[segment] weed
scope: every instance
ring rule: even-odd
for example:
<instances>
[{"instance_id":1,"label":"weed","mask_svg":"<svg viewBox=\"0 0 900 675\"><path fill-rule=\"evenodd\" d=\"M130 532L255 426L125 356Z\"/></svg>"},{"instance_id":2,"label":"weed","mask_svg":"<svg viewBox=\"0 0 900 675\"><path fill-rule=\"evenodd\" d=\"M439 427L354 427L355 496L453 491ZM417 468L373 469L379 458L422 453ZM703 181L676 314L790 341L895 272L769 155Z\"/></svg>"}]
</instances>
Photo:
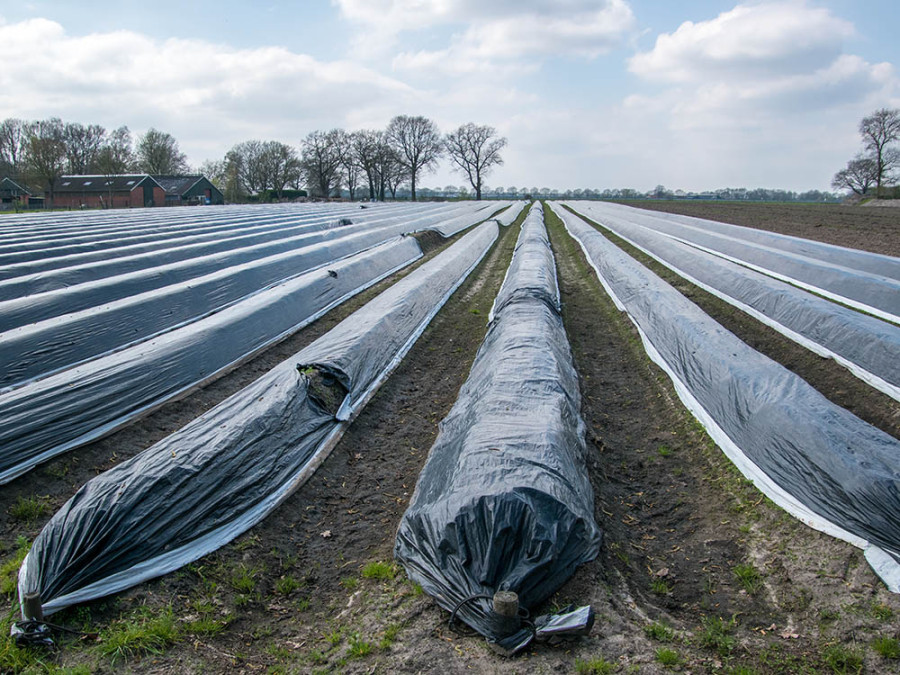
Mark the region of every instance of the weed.
<instances>
[{"instance_id":1,"label":"weed","mask_svg":"<svg viewBox=\"0 0 900 675\"><path fill-rule=\"evenodd\" d=\"M222 620L207 616L202 616L201 618L191 621L185 623L183 628L186 633L198 636L205 636L209 637L221 633L227 625L227 620Z\"/></svg>"},{"instance_id":2,"label":"weed","mask_svg":"<svg viewBox=\"0 0 900 675\"><path fill-rule=\"evenodd\" d=\"M762 582L762 577L758 570L751 564L741 564L733 567L733 572L743 588L749 593L752 594L759 590Z\"/></svg>"},{"instance_id":3,"label":"weed","mask_svg":"<svg viewBox=\"0 0 900 675\"><path fill-rule=\"evenodd\" d=\"M819 621L823 623L829 623L837 620L840 616L840 614L837 610L825 608L820 610L818 614Z\"/></svg>"},{"instance_id":4,"label":"weed","mask_svg":"<svg viewBox=\"0 0 900 675\"><path fill-rule=\"evenodd\" d=\"M27 498L19 496L14 504L9 507L9 514L15 520L30 524L39 518L48 514L50 510L49 501L49 497L43 496L35 496Z\"/></svg>"},{"instance_id":5,"label":"weed","mask_svg":"<svg viewBox=\"0 0 900 675\"><path fill-rule=\"evenodd\" d=\"M716 650L721 656L726 656L734 649L736 641L732 633L736 625L735 619L725 620L719 617L709 616L703 618L702 623L703 630L700 635L700 642L702 646Z\"/></svg>"},{"instance_id":6,"label":"weed","mask_svg":"<svg viewBox=\"0 0 900 675\"><path fill-rule=\"evenodd\" d=\"M114 662L121 659L130 659L144 653L161 653L165 647L175 643L179 636L179 630L170 607L166 607L159 615L153 615L147 608L142 608L129 619L116 621L101 633L100 652Z\"/></svg>"},{"instance_id":7,"label":"weed","mask_svg":"<svg viewBox=\"0 0 900 675\"><path fill-rule=\"evenodd\" d=\"M302 586L303 585L290 575L284 575L276 583L276 591L282 595L288 595Z\"/></svg>"},{"instance_id":8,"label":"weed","mask_svg":"<svg viewBox=\"0 0 900 675\"><path fill-rule=\"evenodd\" d=\"M753 668L749 666L737 665L726 669L724 672L728 675L756 675L757 671Z\"/></svg>"},{"instance_id":9,"label":"weed","mask_svg":"<svg viewBox=\"0 0 900 675\"><path fill-rule=\"evenodd\" d=\"M260 542L260 538L258 534L252 534L233 543L232 548L237 551L242 552L254 547L258 546Z\"/></svg>"},{"instance_id":10,"label":"weed","mask_svg":"<svg viewBox=\"0 0 900 675\"><path fill-rule=\"evenodd\" d=\"M889 621L893 618L894 614L893 610L888 606L884 604L873 604L872 609L872 613L875 618L881 621Z\"/></svg>"},{"instance_id":11,"label":"weed","mask_svg":"<svg viewBox=\"0 0 900 675\"><path fill-rule=\"evenodd\" d=\"M340 629L337 629L332 631L324 636L326 640L332 647L336 646L341 643L342 637L342 633Z\"/></svg>"},{"instance_id":12,"label":"weed","mask_svg":"<svg viewBox=\"0 0 900 675\"><path fill-rule=\"evenodd\" d=\"M873 641L873 648L881 657L888 659L900 659L900 642L897 638L887 637L879 637Z\"/></svg>"},{"instance_id":13,"label":"weed","mask_svg":"<svg viewBox=\"0 0 900 675\"><path fill-rule=\"evenodd\" d=\"M663 642L670 642L674 639L675 634L671 627L661 622L654 622L644 626L643 629L648 638Z\"/></svg>"},{"instance_id":14,"label":"weed","mask_svg":"<svg viewBox=\"0 0 900 675\"><path fill-rule=\"evenodd\" d=\"M361 658L370 654L374 649L372 644L364 640L357 634L353 634L349 639L349 649L347 654L349 658Z\"/></svg>"},{"instance_id":15,"label":"weed","mask_svg":"<svg viewBox=\"0 0 900 675\"><path fill-rule=\"evenodd\" d=\"M375 561L365 565L362 571L362 577L369 579L375 579L384 581L388 581L394 578L397 574L398 570L393 564L389 563Z\"/></svg>"},{"instance_id":16,"label":"weed","mask_svg":"<svg viewBox=\"0 0 900 675\"><path fill-rule=\"evenodd\" d=\"M658 595L669 595L672 591L672 586L667 582L663 579L656 578L651 581L651 588L652 592Z\"/></svg>"},{"instance_id":17,"label":"weed","mask_svg":"<svg viewBox=\"0 0 900 675\"><path fill-rule=\"evenodd\" d=\"M7 596L13 596L17 588L17 579L18 571L22 563L30 548L30 542L24 537L20 535L17 539L16 544L16 551L15 555L0 566L0 592Z\"/></svg>"},{"instance_id":18,"label":"weed","mask_svg":"<svg viewBox=\"0 0 900 675\"><path fill-rule=\"evenodd\" d=\"M310 602L309 598L304 598L299 600L298 600L295 606L298 611L303 612L309 609L311 603Z\"/></svg>"},{"instance_id":19,"label":"weed","mask_svg":"<svg viewBox=\"0 0 900 675\"><path fill-rule=\"evenodd\" d=\"M658 446L657 452L660 457L668 457L672 455L673 451L669 447L665 445Z\"/></svg>"},{"instance_id":20,"label":"weed","mask_svg":"<svg viewBox=\"0 0 900 675\"><path fill-rule=\"evenodd\" d=\"M385 629L384 634L379 643L379 649L388 649L393 645L402 628L401 624L391 624Z\"/></svg>"},{"instance_id":21,"label":"weed","mask_svg":"<svg viewBox=\"0 0 900 675\"><path fill-rule=\"evenodd\" d=\"M359 582L357 578L348 576L341 579L340 584L350 591L355 590L358 586Z\"/></svg>"},{"instance_id":22,"label":"weed","mask_svg":"<svg viewBox=\"0 0 900 675\"><path fill-rule=\"evenodd\" d=\"M679 665L681 661L679 654L674 650L667 648L658 648L655 652L655 659L661 664L666 667L670 667Z\"/></svg>"},{"instance_id":23,"label":"weed","mask_svg":"<svg viewBox=\"0 0 900 675\"><path fill-rule=\"evenodd\" d=\"M575 666L575 671L580 675L607 675L613 673L616 668L616 664L608 661L601 657L587 660L580 659L576 659Z\"/></svg>"},{"instance_id":24,"label":"weed","mask_svg":"<svg viewBox=\"0 0 900 675\"><path fill-rule=\"evenodd\" d=\"M238 592L248 594L253 592L256 588L256 579L260 571L254 568L249 568L245 565L241 564L231 573L230 583L233 589Z\"/></svg>"},{"instance_id":25,"label":"weed","mask_svg":"<svg viewBox=\"0 0 900 675\"><path fill-rule=\"evenodd\" d=\"M837 644L826 649L823 656L825 663L831 668L833 672L842 675L862 672L863 662L862 654L856 649Z\"/></svg>"}]
</instances>

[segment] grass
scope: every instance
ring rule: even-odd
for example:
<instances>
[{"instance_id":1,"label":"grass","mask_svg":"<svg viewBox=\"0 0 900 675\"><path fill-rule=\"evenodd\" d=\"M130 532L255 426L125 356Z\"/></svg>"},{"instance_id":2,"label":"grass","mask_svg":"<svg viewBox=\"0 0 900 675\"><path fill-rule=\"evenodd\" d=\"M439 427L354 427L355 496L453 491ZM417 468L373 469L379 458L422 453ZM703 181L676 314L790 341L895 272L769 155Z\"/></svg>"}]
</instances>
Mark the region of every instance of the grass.
<instances>
[{"instance_id":1,"label":"grass","mask_svg":"<svg viewBox=\"0 0 900 675\"><path fill-rule=\"evenodd\" d=\"M217 635L223 631L227 625L228 621L207 616L200 617L202 618L187 622L183 626L184 632L192 635L209 637Z\"/></svg>"},{"instance_id":2,"label":"grass","mask_svg":"<svg viewBox=\"0 0 900 675\"><path fill-rule=\"evenodd\" d=\"M665 667L671 667L679 665L681 661L679 654L675 650L667 648L658 648L655 652L655 660Z\"/></svg>"},{"instance_id":3,"label":"grass","mask_svg":"<svg viewBox=\"0 0 900 675\"><path fill-rule=\"evenodd\" d=\"M824 652L823 657L826 664L831 668L833 672L839 675L848 675L862 672L863 664L863 657L859 650L839 644L828 647Z\"/></svg>"},{"instance_id":4,"label":"grass","mask_svg":"<svg viewBox=\"0 0 900 675\"><path fill-rule=\"evenodd\" d=\"M181 635L170 606L166 608L161 613L154 615L144 608L134 613L133 617L114 622L105 630L101 632L101 642L99 651L113 662L120 660L129 660L146 653L159 654L168 646L175 643Z\"/></svg>"},{"instance_id":5,"label":"grass","mask_svg":"<svg viewBox=\"0 0 900 675\"><path fill-rule=\"evenodd\" d=\"M26 498L19 496L14 504L9 507L9 513L12 519L29 524L50 513L49 497L43 496L35 496Z\"/></svg>"},{"instance_id":6,"label":"grass","mask_svg":"<svg viewBox=\"0 0 900 675\"><path fill-rule=\"evenodd\" d=\"M374 646L370 643L364 640L357 634L353 634L349 639L349 648L347 654L348 658L362 658L370 654L374 651Z\"/></svg>"},{"instance_id":7,"label":"grass","mask_svg":"<svg viewBox=\"0 0 900 675\"><path fill-rule=\"evenodd\" d=\"M276 592L282 595L288 595L299 588L303 585L292 576L288 575L280 577L276 583Z\"/></svg>"},{"instance_id":8,"label":"grass","mask_svg":"<svg viewBox=\"0 0 900 675\"><path fill-rule=\"evenodd\" d=\"M249 568L245 565L241 564L233 571L229 580L230 584L234 590L240 593L249 594L256 590L257 578L259 571L254 568Z\"/></svg>"},{"instance_id":9,"label":"grass","mask_svg":"<svg viewBox=\"0 0 900 675\"><path fill-rule=\"evenodd\" d=\"M893 610L888 606L884 604L874 604L872 607L872 613L875 618L881 621L889 621L893 618L894 614Z\"/></svg>"},{"instance_id":10,"label":"grass","mask_svg":"<svg viewBox=\"0 0 900 675\"><path fill-rule=\"evenodd\" d=\"M3 563L0 567L0 592L9 597L15 596L17 587L17 579L18 571L22 563L30 548L30 543L25 537L20 535L16 541L16 551L13 557Z\"/></svg>"},{"instance_id":11,"label":"grass","mask_svg":"<svg viewBox=\"0 0 900 675\"><path fill-rule=\"evenodd\" d=\"M702 623L702 629L699 636L701 645L707 648L714 649L722 656L728 656L735 647L736 641L732 633L736 627L736 623L735 619L725 620L719 617L709 616L703 618Z\"/></svg>"},{"instance_id":12,"label":"grass","mask_svg":"<svg viewBox=\"0 0 900 675\"><path fill-rule=\"evenodd\" d=\"M607 675L616 671L616 664L608 661L601 657L586 660L580 659L576 659L575 666L575 672L579 675Z\"/></svg>"},{"instance_id":13,"label":"grass","mask_svg":"<svg viewBox=\"0 0 900 675\"><path fill-rule=\"evenodd\" d=\"M657 450L658 455L661 457L670 457L673 453L672 449L665 445L660 445Z\"/></svg>"},{"instance_id":14,"label":"grass","mask_svg":"<svg viewBox=\"0 0 900 675\"><path fill-rule=\"evenodd\" d=\"M889 637L879 637L874 640L872 644L874 650L882 657L886 659L900 659L900 642L897 638Z\"/></svg>"},{"instance_id":15,"label":"grass","mask_svg":"<svg viewBox=\"0 0 900 675\"><path fill-rule=\"evenodd\" d=\"M743 588L749 593L753 594L758 591L762 583L762 576L758 570L751 564L740 564L733 567L733 572Z\"/></svg>"},{"instance_id":16,"label":"grass","mask_svg":"<svg viewBox=\"0 0 900 675\"><path fill-rule=\"evenodd\" d=\"M651 582L651 588L652 592L658 595L667 595L672 592L673 588L670 584L663 579L653 579Z\"/></svg>"},{"instance_id":17,"label":"grass","mask_svg":"<svg viewBox=\"0 0 900 675\"><path fill-rule=\"evenodd\" d=\"M362 574L363 578L387 581L394 579L398 572L396 566L390 563L374 561L367 564L363 567Z\"/></svg>"},{"instance_id":18,"label":"grass","mask_svg":"<svg viewBox=\"0 0 900 675\"><path fill-rule=\"evenodd\" d=\"M350 591L354 590L358 587L359 583L358 579L354 577L349 576L341 579L340 583L345 588Z\"/></svg>"},{"instance_id":19,"label":"grass","mask_svg":"<svg viewBox=\"0 0 900 675\"><path fill-rule=\"evenodd\" d=\"M660 642L670 642L674 640L675 636L674 630L666 624L661 622L654 622L644 626L643 629L645 634L648 638L656 640Z\"/></svg>"},{"instance_id":20,"label":"grass","mask_svg":"<svg viewBox=\"0 0 900 675\"><path fill-rule=\"evenodd\" d=\"M391 624L385 629L384 634L379 643L379 649L389 649L394 643L402 628L402 624Z\"/></svg>"}]
</instances>

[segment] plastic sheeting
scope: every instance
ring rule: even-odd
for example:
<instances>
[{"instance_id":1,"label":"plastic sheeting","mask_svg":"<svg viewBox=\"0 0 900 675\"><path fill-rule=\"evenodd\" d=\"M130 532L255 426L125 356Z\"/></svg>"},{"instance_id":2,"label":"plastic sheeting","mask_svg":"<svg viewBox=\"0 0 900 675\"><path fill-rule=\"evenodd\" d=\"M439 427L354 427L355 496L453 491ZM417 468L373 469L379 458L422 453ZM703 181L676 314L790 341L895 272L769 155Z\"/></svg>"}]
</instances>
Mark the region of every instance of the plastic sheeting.
<instances>
[{"instance_id":1,"label":"plastic sheeting","mask_svg":"<svg viewBox=\"0 0 900 675\"><path fill-rule=\"evenodd\" d=\"M516 201L507 209L494 218L501 226L509 226L516 220L528 204L528 202L522 201Z\"/></svg>"},{"instance_id":2,"label":"plastic sheeting","mask_svg":"<svg viewBox=\"0 0 900 675\"><path fill-rule=\"evenodd\" d=\"M322 364L346 383L351 408L356 411L403 357L445 301L492 246L498 231L496 223L486 223L403 279L305 349L168 438L85 484L44 527L24 561L19 574L19 597L39 592L45 614L126 588L147 579L169 572L221 546L259 522L308 477L347 425L324 410L310 394L305 366Z\"/></svg>"},{"instance_id":3,"label":"plastic sheeting","mask_svg":"<svg viewBox=\"0 0 900 675\"><path fill-rule=\"evenodd\" d=\"M281 281L369 248L384 240L384 235L379 229L312 245L213 271L204 275L95 305L82 310L48 318L0 333L0 387L6 387L75 364L133 343L145 340L161 332L198 319ZM4 324L22 322L39 311L53 312L57 301L72 297L70 292L56 294L43 294L44 303L29 298L3 303L9 311L4 318ZM89 288L80 294L86 304L93 297Z\"/></svg>"},{"instance_id":4,"label":"plastic sheeting","mask_svg":"<svg viewBox=\"0 0 900 675\"><path fill-rule=\"evenodd\" d=\"M394 554L416 581L448 611L460 606L456 615L490 639L504 638L508 632L492 613L489 600L471 598L508 589L518 593L521 607L532 608L553 593L574 571L577 566L596 557L601 536L593 518L593 494L585 466L585 427L581 418L578 381L561 318L553 257L538 204L526 218L509 271L495 303L488 331L454 407L440 425L440 434L432 448L397 535Z\"/></svg>"},{"instance_id":5,"label":"plastic sheeting","mask_svg":"<svg viewBox=\"0 0 900 675\"><path fill-rule=\"evenodd\" d=\"M696 228L763 245L783 251L857 270L900 280L900 259L893 257L772 232L766 230L740 226L712 220L652 210L638 209L624 205L603 203L623 212L626 218L629 211L676 222ZM824 209L821 215L823 221L827 220L829 213Z\"/></svg>"},{"instance_id":6,"label":"plastic sheeting","mask_svg":"<svg viewBox=\"0 0 900 675\"><path fill-rule=\"evenodd\" d=\"M463 221L469 226L478 220L465 219L465 214L474 212L474 207L464 206L422 214L417 211L410 217L402 214L394 217L370 219L342 227L321 229L280 236L273 241L257 241L266 237L258 233L248 242L241 239L228 241L226 250L217 250L222 244L214 242L140 254L100 262L77 265L0 281L0 300L10 301L18 299L21 303L2 304L0 311L7 316L24 311L20 304L31 310L29 322L62 313L47 313L58 305L64 306L66 311L74 311L211 273L228 266L240 265L261 258L351 236L367 237L376 243L407 232L434 228L463 211Z\"/></svg>"},{"instance_id":7,"label":"plastic sheeting","mask_svg":"<svg viewBox=\"0 0 900 675\"><path fill-rule=\"evenodd\" d=\"M841 306L745 267L667 237L649 228L629 222L627 212L623 217L605 215L602 220L605 227L695 284L734 305L818 354L836 360L869 384L900 401L900 327Z\"/></svg>"},{"instance_id":8,"label":"plastic sheeting","mask_svg":"<svg viewBox=\"0 0 900 675\"><path fill-rule=\"evenodd\" d=\"M243 360L260 349L314 320L332 307L422 255L417 242L411 237L390 242L322 269L307 273L260 293L204 319L82 365L36 381L0 395L0 483L6 482L56 455L97 438Z\"/></svg>"},{"instance_id":9,"label":"plastic sheeting","mask_svg":"<svg viewBox=\"0 0 900 675\"><path fill-rule=\"evenodd\" d=\"M865 549L867 558L893 592L900 591L900 442L827 400L801 378L754 350L711 319L686 298L619 249L588 224L564 209L554 207L597 271L598 278L621 310L625 311L637 327L649 356L669 374L681 399L740 470L775 502L809 525Z\"/></svg>"},{"instance_id":10,"label":"plastic sheeting","mask_svg":"<svg viewBox=\"0 0 900 675\"><path fill-rule=\"evenodd\" d=\"M675 239L725 258L892 322L900 323L900 281L891 277L809 257L796 253L683 224L674 220L661 218L638 209L628 209L628 216L631 221L648 227ZM605 203L590 202L577 205L577 210L602 223L604 216L622 213L622 207ZM848 250L846 265L852 265L855 252Z\"/></svg>"}]
</instances>

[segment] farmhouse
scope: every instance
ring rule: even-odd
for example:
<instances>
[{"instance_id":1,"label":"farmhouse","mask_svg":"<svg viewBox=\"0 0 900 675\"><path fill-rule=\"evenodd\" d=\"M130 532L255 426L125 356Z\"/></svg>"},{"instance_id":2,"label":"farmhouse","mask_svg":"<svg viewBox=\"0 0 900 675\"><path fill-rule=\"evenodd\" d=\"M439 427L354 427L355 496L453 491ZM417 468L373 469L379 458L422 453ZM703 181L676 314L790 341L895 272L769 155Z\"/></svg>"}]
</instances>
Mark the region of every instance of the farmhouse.
<instances>
[{"instance_id":1,"label":"farmhouse","mask_svg":"<svg viewBox=\"0 0 900 675\"><path fill-rule=\"evenodd\" d=\"M165 190L153 177L146 175L69 175L60 177L53 185L52 196L49 190L45 194L49 202L52 197L52 206L60 208L119 208L161 206L165 204Z\"/></svg>"},{"instance_id":2,"label":"farmhouse","mask_svg":"<svg viewBox=\"0 0 900 675\"><path fill-rule=\"evenodd\" d=\"M20 182L15 181L8 177L4 177L0 182L0 209L8 209L16 206L23 207L34 205L35 200L40 202L40 197L36 198L32 196L32 190Z\"/></svg>"},{"instance_id":3,"label":"farmhouse","mask_svg":"<svg viewBox=\"0 0 900 675\"><path fill-rule=\"evenodd\" d=\"M165 190L165 205L206 204L219 205L224 204L224 194L203 175L155 175L151 177Z\"/></svg>"}]
</instances>

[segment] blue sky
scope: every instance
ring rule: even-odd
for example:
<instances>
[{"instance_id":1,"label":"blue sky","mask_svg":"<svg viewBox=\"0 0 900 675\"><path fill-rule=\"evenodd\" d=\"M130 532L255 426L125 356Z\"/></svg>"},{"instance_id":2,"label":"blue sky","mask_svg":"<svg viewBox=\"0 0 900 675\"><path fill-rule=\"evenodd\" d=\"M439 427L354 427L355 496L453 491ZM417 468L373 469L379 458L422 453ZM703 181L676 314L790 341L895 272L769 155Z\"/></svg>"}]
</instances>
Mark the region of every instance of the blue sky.
<instances>
[{"instance_id":1,"label":"blue sky","mask_svg":"<svg viewBox=\"0 0 900 675\"><path fill-rule=\"evenodd\" d=\"M504 163L487 181L494 186L581 188L632 187L645 191L660 183L672 189L700 190L731 186L827 189L832 175L858 151L857 121L876 107L900 107L900 41L890 34L898 16L896 0L752 0L742 3L713 0L329 0L298 3L190 2L0 2L0 116L33 119L52 116L114 128L126 123L137 135L151 126L173 133L193 164L222 157L233 144L250 138L273 139L296 145L313 129L381 128L396 114L421 114L435 119L446 132L467 121L492 124L509 140ZM425 179L426 187L464 183L446 164Z\"/></svg>"}]
</instances>

